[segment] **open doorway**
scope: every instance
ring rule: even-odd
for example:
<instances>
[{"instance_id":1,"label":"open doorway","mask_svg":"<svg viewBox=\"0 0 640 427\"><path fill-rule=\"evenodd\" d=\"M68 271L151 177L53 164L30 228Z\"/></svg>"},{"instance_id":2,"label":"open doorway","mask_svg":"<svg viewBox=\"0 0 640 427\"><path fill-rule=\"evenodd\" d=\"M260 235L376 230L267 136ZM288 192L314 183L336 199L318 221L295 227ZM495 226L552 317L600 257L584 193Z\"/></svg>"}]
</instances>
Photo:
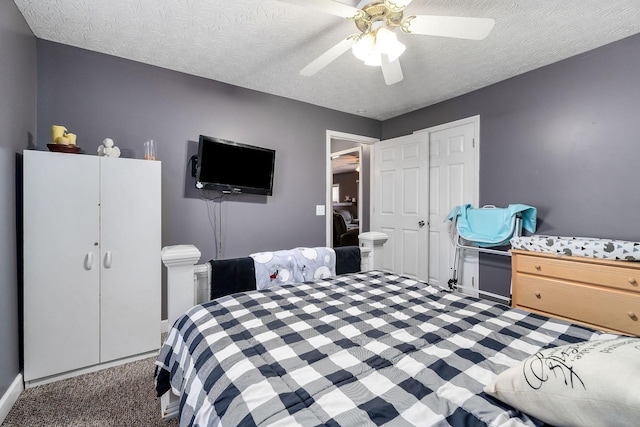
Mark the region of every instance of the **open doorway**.
<instances>
[{"instance_id":1,"label":"open doorway","mask_svg":"<svg viewBox=\"0 0 640 427\"><path fill-rule=\"evenodd\" d=\"M332 247L350 245L358 245L358 233L369 231L370 201L370 145L378 141L378 139L332 131L327 131L326 170L327 181L326 202L326 245Z\"/></svg>"},{"instance_id":2,"label":"open doorway","mask_svg":"<svg viewBox=\"0 0 640 427\"><path fill-rule=\"evenodd\" d=\"M360 146L332 153L331 159L332 167L332 204L333 238L332 247L351 246L359 246L358 237L360 230L360 220L362 216L362 207L360 179L361 163L361 150Z\"/></svg>"}]
</instances>

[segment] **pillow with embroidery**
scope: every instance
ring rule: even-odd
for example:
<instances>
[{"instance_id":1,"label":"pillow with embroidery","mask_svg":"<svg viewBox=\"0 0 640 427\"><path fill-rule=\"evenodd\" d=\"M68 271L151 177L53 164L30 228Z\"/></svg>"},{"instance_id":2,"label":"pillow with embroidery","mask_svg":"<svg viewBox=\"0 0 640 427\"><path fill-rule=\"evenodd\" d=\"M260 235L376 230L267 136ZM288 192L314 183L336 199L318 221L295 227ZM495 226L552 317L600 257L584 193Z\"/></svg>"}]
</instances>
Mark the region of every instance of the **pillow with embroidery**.
<instances>
[{"instance_id":1,"label":"pillow with embroidery","mask_svg":"<svg viewBox=\"0 0 640 427\"><path fill-rule=\"evenodd\" d=\"M589 341L542 350L519 364L504 371L483 389L486 393L529 415L554 426L640 426L640 338L623 337L610 340Z\"/></svg>"}]
</instances>

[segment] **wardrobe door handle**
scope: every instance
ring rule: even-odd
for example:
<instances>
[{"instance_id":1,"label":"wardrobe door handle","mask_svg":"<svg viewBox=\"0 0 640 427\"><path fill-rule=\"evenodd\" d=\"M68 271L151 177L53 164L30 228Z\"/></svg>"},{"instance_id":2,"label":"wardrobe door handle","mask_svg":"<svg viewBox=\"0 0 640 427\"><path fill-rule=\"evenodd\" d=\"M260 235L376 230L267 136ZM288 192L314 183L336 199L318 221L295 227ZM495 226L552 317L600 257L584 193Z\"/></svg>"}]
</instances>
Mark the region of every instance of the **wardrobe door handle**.
<instances>
[{"instance_id":1,"label":"wardrobe door handle","mask_svg":"<svg viewBox=\"0 0 640 427\"><path fill-rule=\"evenodd\" d=\"M639 320L638 319L637 315L633 312L629 312L628 315L629 316L631 320L635 321Z\"/></svg>"},{"instance_id":2,"label":"wardrobe door handle","mask_svg":"<svg viewBox=\"0 0 640 427\"><path fill-rule=\"evenodd\" d=\"M111 251L107 251L104 258L104 267L108 269L109 268L111 268L112 264L112 253Z\"/></svg>"},{"instance_id":3,"label":"wardrobe door handle","mask_svg":"<svg viewBox=\"0 0 640 427\"><path fill-rule=\"evenodd\" d=\"M92 270L93 266L93 254L92 252L88 252L85 257L84 264L85 271L86 270Z\"/></svg>"},{"instance_id":4,"label":"wardrobe door handle","mask_svg":"<svg viewBox=\"0 0 640 427\"><path fill-rule=\"evenodd\" d=\"M537 297L535 298L541 299L541 294L540 292L536 292L533 294Z\"/></svg>"}]
</instances>

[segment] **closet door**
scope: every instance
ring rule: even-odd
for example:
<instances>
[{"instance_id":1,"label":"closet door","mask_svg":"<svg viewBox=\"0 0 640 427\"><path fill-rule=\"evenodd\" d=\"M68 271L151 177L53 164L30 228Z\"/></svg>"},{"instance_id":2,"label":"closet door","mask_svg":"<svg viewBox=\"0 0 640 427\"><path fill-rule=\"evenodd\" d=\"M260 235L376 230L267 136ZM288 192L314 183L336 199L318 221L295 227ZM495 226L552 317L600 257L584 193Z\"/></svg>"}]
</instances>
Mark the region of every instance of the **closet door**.
<instances>
[{"instance_id":1,"label":"closet door","mask_svg":"<svg viewBox=\"0 0 640 427\"><path fill-rule=\"evenodd\" d=\"M25 151L23 156L24 250L24 374L27 381L99 363L99 236L98 157L38 151Z\"/></svg>"},{"instance_id":2,"label":"closet door","mask_svg":"<svg viewBox=\"0 0 640 427\"><path fill-rule=\"evenodd\" d=\"M101 361L104 362L155 350L160 347L161 287L161 183L160 162L144 160L100 158L101 216Z\"/></svg>"}]
</instances>

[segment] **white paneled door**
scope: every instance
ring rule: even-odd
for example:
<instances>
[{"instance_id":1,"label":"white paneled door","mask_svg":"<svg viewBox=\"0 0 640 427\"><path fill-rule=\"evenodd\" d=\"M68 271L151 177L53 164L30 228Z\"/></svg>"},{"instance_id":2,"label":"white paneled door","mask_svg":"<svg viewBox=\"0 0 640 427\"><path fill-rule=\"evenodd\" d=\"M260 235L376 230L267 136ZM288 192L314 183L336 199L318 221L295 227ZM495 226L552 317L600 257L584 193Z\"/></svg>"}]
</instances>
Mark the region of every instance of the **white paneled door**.
<instances>
[{"instance_id":1,"label":"white paneled door","mask_svg":"<svg viewBox=\"0 0 640 427\"><path fill-rule=\"evenodd\" d=\"M372 230L385 232L390 238L385 245L383 268L388 271L427 281L428 273L428 239L429 235L428 214L429 190L429 154L428 135L423 132L375 143L373 156L374 168L372 192Z\"/></svg>"},{"instance_id":2,"label":"white paneled door","mask_svg":"<svg viewBox=\"0 0 640 427\"><path fill-rule=\"evenodd\" d=\"M454 247L450 234L451 222L444 220L454 206L470 203L477 207L478 199L478 137L479 117L472 117L432 128L425 131L429 136L430 191L429 212L430 229L429 242L429 284L447 287L454 261ZM466 251L458 275L458 284L478 290L478 258L477 253Z\"/></svg>"},{"instance_id":3,"label":"white paneled door","mask_svg":"<svg viewBox=\"0 0 640 427\"><path fill-rule=\"evenodd\" d=\"M385 270L427 281L431 284L447 288L454 261L454 247L450 233L451 222L445 219L454 206L469 203L477 207L479 200L479 115L423 130L410 135L374 143L372 185L372 230L385 232L390 237L385 245L383 266ZM478 254L467 251L458 270L458 284L469 288L478 289Z\"/></svg>"}]
</instances>

